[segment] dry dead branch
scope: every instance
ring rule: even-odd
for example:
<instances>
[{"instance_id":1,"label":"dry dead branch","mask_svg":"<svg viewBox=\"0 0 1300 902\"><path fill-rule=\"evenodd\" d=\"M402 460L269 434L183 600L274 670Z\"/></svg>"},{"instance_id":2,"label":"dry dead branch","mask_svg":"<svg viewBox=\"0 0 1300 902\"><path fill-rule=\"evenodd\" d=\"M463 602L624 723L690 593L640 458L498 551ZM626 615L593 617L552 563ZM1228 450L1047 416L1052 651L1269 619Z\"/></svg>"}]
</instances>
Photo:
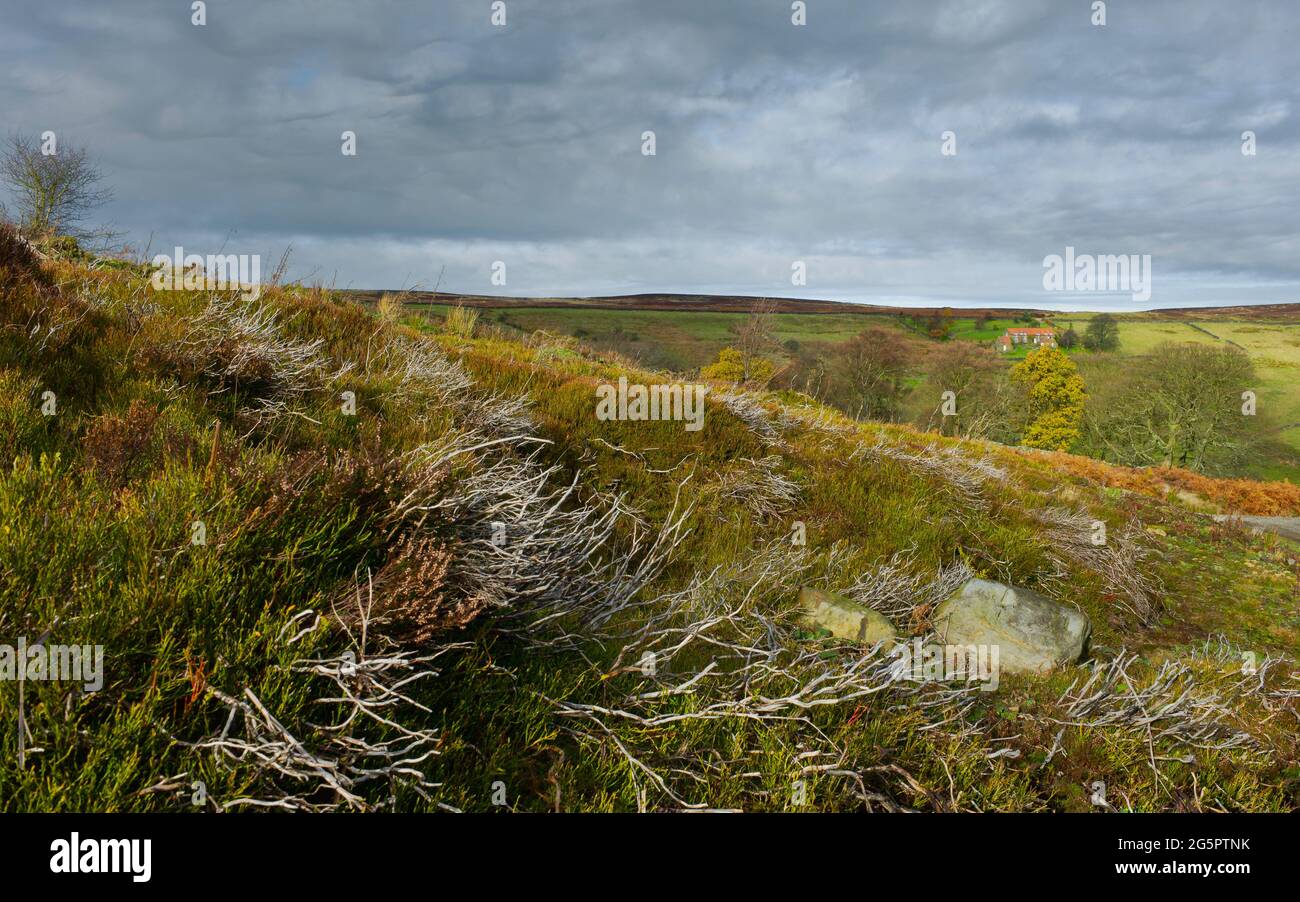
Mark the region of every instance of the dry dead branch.
<instances>
[{"instance_id":1,"label":"dry dead branch","mask_svg":"<svg viewBox=\"0 0 1300 902\"><path fill-rule=\"evenodd\" d=\"M373 810L392 806L395 793L403 787L438 805L432 794L440 785L429 781L421 765L437 754L439 735L435 728L407 726L431 712L410 694L417 684L439 675L433 664L447 652L465 645L445 645L419 654L398 649L380 639L380 647L370 652L372 594L358 585L355 602L359 613L357 629L350 631L351 647L332 656L298 659L289 669L326 688L314 703L327 714L322 722L287 726L247 687L234 696L209 685L206 693L226 707L228 717L220 734L198 742L180 744L213 755L220 764L250 766L257 777L257 793L216 803L221 811L245 806L300 811ZM287 624L280 637L290 645L315 632L319 622L314 611L304 611ZM375 802L365 791L371 783L384 783L388 791L384 801Z\"/></svg>"},{"instance_id":2,"label":"dry dead branch","mask_svg":"<svg viewBox=\"0 0 1300 902\"><path fill-rule=\"evenodd\" d=\"M778 455L770 455L757 461L745 458L723 474L717 485L718 494L726 500L742 505L760 518L771 517L789 510L798 502L801 492L799 485L779 471L783 461Z\"/></svg>"},{"instance_id":3,"label":"dry dead branch","mask_svg":"<svg viewBox=\"0 0 1300 902\"><path fill-rule=\"evenodd\" d=\"M705 803L691 801L692 788L744 767L744 761L718 762L715 749L706 756L684 747L673 755L655 751L653 736L683 722L727 721L743 732L743 724L787 726L807 744L803 758L824 758L834 765L805 765L794 776L815 772L834 778L868 809L901 810L907 808L886 791L888 780L872 768L855 769L844 752L817 727L814 714L823 708L850 705L876 696L885 707L905 706L924 715L933 730L960 719L978 690L968 684L915 683L899 680L894 660L882 646L865 650L849 643L804 642L787 606L777 606L777 599L790 599L813 561L807 550L778 544L757 550L742 561L694 577L682 590L657 598L635 623L610 623L601 640L623 644L604 676L611 697L602 704L555 699L556 712L571 721L570 731L585 741L606 746L624 759L641 799L651 786L658 791L662 807L699 810Z\"/></svg>"},{"instance_id":4,"label":"dry dead branch","mask_svg":"<svg viewBox=\"0 0 1300 902\"><path fill-rule=\"evenodd\" d=\"M1134 617L1143 625L1153 625L1161 611L1159 583L1146 563L1147 552L1139 541L1137 530L1131 527L1110 532L1102 545L1095 540L1094 519L1088 512L1058 508L1047 508L1031 512L1035 519L1047 528L1044 547L1057 569L1056 580L1065 579L1070 563L1100 575L1110 599Z\"/></svg>"},{"instance_id":5,"label":"dry dead branch","mask_svg":"<svg viewBox=\"0 0 1300 902\"><path fill-rule=\"evenodd\" d=\"M1080 677L1067 688L1058 701L1064 708L1064 718L1053 722L1092 729L1119 728L1146 736L1153 750L1163 740L1195 748L1219 750L1242 749L1255 751L1260 748L1259 740L1236 724L1234 697L1239 687L1201 683L1192 668L1182 661L1165 661L1154 676L1143 685L1128 672L1139 656L1122 650L1112 661L1093 663L1086 678Z\"/></svg>"}]
</instances>

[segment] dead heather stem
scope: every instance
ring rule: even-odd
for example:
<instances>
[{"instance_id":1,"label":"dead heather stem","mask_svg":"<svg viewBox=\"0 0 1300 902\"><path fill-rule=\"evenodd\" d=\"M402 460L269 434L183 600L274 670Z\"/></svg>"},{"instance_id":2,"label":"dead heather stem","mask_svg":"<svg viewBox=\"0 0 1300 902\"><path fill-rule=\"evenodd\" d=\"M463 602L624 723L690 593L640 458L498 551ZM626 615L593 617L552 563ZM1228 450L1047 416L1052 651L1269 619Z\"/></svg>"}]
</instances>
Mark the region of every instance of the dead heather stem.
<instances>
[{"instance_id":1,"label":"dead heather stem","mask_svg":"<svg viewBox=\"0 0 1300 902\"><path fill-rule=\"evenodd\" d=\"M430 801L439 784L430 782L420 766L437 754L439 735L437 729L407 726L432 712L410 695L414 686L439 675L432 665L443 655L464 645L444 645L418 654L396 648L385 642L371 652L371 590L356 586L357 627L349 631L350 647L334 656L304 658L294 661L289 669L327 687L314 703L327 713L323 723L305 723L290 729L246 686L237 697L208 686L206 693L227 708L227 719L220 734L198 742L179 744L214 756L219 764L250 766L257 779L257 793L216 803L219 810L252 807L318 812L345 810L368 811L392 806L395 793L403 787ZM307 609L286 624L280 638L290 645L317 631L319 616ZM372 782L388 786L387 801L370 802L363 791Z\"/></svg>"}]
</instances>

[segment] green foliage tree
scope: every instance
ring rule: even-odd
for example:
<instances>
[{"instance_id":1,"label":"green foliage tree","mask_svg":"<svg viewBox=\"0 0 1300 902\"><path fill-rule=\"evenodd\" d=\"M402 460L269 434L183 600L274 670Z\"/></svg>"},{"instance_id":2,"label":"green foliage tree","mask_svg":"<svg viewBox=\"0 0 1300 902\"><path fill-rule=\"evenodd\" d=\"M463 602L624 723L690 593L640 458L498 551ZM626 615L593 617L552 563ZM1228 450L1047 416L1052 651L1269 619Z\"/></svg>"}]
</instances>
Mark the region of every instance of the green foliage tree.
<instances>
[{"instance_id":1,"label":"green foliage tree","mask_svg":"<svg viewBox=\"0 0 1300 902\"><path fill-rule=\"evenodd\" d=\"M1012 367L1011 379L1026 390L1030 419L1020 440L1023 446L1052 450L1066 451L1080 438L1085 398L1085 386L1073 361L1059 348L1043 347L1030 352L1024 360Z\"/></svg>"},{"instance_id":2,"label":"green foliage tree","mask_svg":"<svg viewBox=\"0 0 1300 902\"><path fill-rule=\"evenodd\" d=\"M1059 333L1057 340L1060 347L1064 349L1072 349L1078 347L1080 343L1080 338L1078 334L1071 324L1063 332Z\"/></svg>"},{"instance_id":3,"label":"green foliage tree","mask_svg":"<svg viewBox=\"0 0 1300 902\"><path fill-rule=\"evenodd\" d=\"M1165 465L1210 472L1233 472L1258 440L1270 433L1265 412L1255 416L1243 415L1242 393L1253 388L1257 376L1247 353L1232 347L1182 343L1164 343L1145 358L1095 368L1096 394L1090 397L1084 424L1083 450L1093 456L1129 466Z\"/></svg>"},{"instance_id":4,"label":"green foliage tree","mask_svg":"<svg viewBox=\"0 0 1300 902\"><path fill-rule=\"evenodd\" d=\"M1095 351L1115 351L1119 346L1120 342L1118 324L1117 320L1109 314L1101 314L1091 319L1086 329L1082 342L1087 349Z\"/></svg>"}]
</instances>

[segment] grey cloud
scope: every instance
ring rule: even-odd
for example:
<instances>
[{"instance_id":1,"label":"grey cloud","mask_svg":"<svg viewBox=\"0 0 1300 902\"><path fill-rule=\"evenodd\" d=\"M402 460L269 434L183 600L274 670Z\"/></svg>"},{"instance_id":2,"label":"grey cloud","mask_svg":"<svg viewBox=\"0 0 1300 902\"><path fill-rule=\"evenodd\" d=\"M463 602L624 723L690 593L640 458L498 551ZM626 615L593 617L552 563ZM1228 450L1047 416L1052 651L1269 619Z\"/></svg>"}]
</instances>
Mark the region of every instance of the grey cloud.
<instances>
[{"instance_id":1,"label":"grey cloud","mask_svg":"<svg viewBox=\"0 0 1300 902\"><path fill-rule=\"evenodd\" d=\"M491 28L487 0L358 3L335 0L209 2L207 27L190 26L189 3L137 0L113 3L10 0L0 12L0 49L9 67L0 107L6 128L90 143L118 191L109 215L139 243L232 246L269 256L293 242L295 274L372 288L431 281L445 265L449 289L516 294L573 294L660 290L777 294L914 303L1062 304L1041 290L1042 258L1072 244L1082 253L1150 253L1155 270L1154 304L1300 301L1298 118L1300 10L1287 0L1109 3L1107 28L1089 25L1089 3L998 0L864 2L809 0L807 27L791 27L788 1L507 0L509 27ZM809 260L808 288L789 285L790 261ZM341 157L338 138L345 129L358 133L359 156ZM487 279L497 258L509 265L508 286L494 290ZM1241 156L1240 133L1258 132L1259 156ZM940 134L957 132L958 156L940 156ZM639 154L644 130L657 132L658 156Z\"/></svg>"}]
</instances>

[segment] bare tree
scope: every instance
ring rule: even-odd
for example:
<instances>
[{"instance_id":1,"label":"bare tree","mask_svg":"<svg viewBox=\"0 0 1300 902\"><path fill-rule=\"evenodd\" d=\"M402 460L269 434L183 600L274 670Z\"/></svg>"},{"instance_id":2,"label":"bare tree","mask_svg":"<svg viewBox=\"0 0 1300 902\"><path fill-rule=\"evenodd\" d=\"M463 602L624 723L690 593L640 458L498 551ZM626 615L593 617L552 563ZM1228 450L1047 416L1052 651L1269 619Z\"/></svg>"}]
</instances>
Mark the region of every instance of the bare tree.
<instances>
[{"instance_id":1,"label":"bare tree","mask_svg":"<svg viewBox=\"0 0 1300 902\"><path fill-rule=\"evenodd\" d=\"M770 350L776 343L774 336L775 316L779 308L774 300L766 298L759 298L754 300L746 320L733 328L736 338L735 346L741 353L745 381L755 378L764 368L756 362L764 359L764 353Z\"/></svg>"},{"instance_id":2,"label":"bare tree","mask_svg":"<svg viewBox=\"0 0 1300 902\"><path fill-rule=\"evenodd\" d=\"M39 143L27 136L16 134L10 136L8 144L0 158L0 180L11 190L17 209L18 226L32 238L53 234L65 234L80 238L91 237L98 233L83 230L82 226L91 212L111 199L112 191L101 186L103 172L91 161L86 147L56 146L51 135L48 143Z\"/></svg>"},{"instance_id":3,"label":"bare tree","mask_svg":"<svg viewBox=\"0 0 1300 902\"><path fill-rule=\"evenodd\" d=\"M915 396L924 402L916 408L916 423L926 429L971 438L988 438L1006 444L1015 444L1029 414L1022 409L1027 401L1022 390L1014 386L1007 377L1007 368L995 352L972 342L956 341L932 346L923 364L926 380ZM956 405L955 412L943 413L943 397L945 392L952 392Z\"/></svg>"},{"instance_id":4,"label":"bare tree","mask_svg":"<svg viewBox=\"0 0 1300 902\"><path fill-rule=\"evenodd\" d=\"M842 408L860 418L892 420L897 416L899 401L903 392L905 378L911 367L910 350L901 340L901 335L896 331L873 327L846 341L837 348L837 389L835 393Z\"/></svg>"}]
</instances>

